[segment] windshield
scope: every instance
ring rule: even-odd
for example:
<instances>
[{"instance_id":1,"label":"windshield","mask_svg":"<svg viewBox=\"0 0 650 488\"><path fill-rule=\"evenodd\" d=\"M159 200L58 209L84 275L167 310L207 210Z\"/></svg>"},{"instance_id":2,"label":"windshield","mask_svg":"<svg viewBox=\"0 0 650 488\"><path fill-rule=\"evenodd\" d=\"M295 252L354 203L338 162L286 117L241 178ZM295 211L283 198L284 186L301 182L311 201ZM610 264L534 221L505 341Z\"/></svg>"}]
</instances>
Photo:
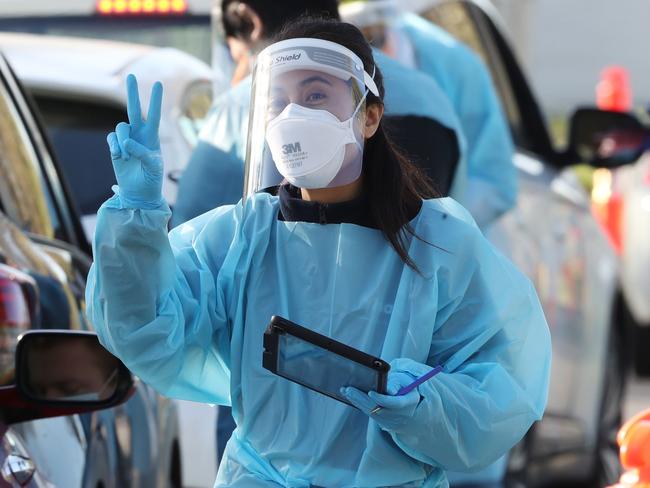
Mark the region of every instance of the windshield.
<instances>
[{"instance_id":1,"label":"windshield","mask_svg":"<svg viewBox=\"0 0 650 488\"><path fill-rule=\"evenodd\" d=\"M0 31L93 38L136 43L161 47L173 47L186 52L210 64L211 60L211 31L209 15L153 16L142 18L87 16L59 16L0 18Z\"/></svg>"}]
</instances>

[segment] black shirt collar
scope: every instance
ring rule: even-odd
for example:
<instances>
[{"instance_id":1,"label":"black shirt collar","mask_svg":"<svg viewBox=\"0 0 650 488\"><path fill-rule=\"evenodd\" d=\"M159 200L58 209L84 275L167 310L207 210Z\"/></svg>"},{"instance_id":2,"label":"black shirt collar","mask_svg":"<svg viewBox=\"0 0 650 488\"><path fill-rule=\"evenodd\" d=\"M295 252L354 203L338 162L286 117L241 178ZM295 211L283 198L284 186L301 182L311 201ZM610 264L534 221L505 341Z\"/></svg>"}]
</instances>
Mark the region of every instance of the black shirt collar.
<instances>
[{"instance_id":1,"label":"black shirt collar","mask_svg":"<svg viewBox=\"0 0 650 488\"><path fill-rule=\"evenodd\" d=\"M376 229L378 228L370 212L370 207L368 199L364 194L350 201L329 204L303 200L301 196L300 189L291 185L282 185L278 191L280 205L279 220L284 221L296 221L325 224L335 224L348 223Z\"/></svg>"}]
</instances>

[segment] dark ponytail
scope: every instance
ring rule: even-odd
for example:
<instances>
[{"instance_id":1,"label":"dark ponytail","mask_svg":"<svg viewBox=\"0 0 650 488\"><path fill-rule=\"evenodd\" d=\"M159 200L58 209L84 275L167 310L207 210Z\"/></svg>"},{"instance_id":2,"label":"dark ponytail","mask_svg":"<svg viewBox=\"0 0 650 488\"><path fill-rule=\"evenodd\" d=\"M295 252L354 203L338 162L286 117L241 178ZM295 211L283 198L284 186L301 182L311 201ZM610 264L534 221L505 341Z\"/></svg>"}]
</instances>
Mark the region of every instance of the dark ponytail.
<instances>
[{"instance_id":1,"label":"dark ponytail","mask_svg":"<svg viewBox=\"0 0 650 488\"><path fill-rule=\"evenodd\" d=\"M417 238L409 222L418 212L422 204L422 200L439 196L433 189L427 176L416 166L406 159L389 139L383 119L375 134L365 142L363 162L363 180L364 190L368 198L372 215L379 228L406 265L419 272L406 248L407 233ZM317 38L337 43L351 50L361 59L367 72L374 75L374 79L379 91L379 97L368 92L366 105L382 104L385 92L382 73L375 64L371 48L359 30L353 25L332 20L308 17L304 17L287 24L280 32L274 41L296 38Z\"/></svg>"}]
</instances>

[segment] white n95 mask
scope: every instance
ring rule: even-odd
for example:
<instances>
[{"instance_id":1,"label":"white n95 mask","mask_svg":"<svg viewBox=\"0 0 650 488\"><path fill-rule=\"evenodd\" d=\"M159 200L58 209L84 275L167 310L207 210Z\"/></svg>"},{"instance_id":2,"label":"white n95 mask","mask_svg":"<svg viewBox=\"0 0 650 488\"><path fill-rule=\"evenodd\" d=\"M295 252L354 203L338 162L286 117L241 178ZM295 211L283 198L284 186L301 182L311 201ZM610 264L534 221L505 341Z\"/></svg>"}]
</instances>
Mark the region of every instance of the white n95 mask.
<instances>
[{"instance_id":1,"label":"white n95 mask","mask_svg":"<svg viewBox=\"0 0 650 488\"><path fill-rule=\"evenodd\" d=\"M334 115L326 110L310 109L297 104L291 103L267 125L266 139L278 171L288 182L297 187L310 189L327 187L334 179L342 168L348 144L354 144L362 151L354 132L354 122L357 113L363 102L363 98L349 119L341 121ZM360 165L357 177L360 172Z\"/></svg>"}]
</instances>

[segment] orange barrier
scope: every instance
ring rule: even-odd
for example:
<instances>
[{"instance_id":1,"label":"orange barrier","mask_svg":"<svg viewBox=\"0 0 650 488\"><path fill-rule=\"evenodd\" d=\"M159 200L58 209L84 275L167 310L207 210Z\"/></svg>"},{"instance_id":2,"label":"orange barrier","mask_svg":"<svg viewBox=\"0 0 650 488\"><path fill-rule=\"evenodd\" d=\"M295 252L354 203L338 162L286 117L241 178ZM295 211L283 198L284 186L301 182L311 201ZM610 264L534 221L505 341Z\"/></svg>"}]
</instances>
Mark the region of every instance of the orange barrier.
<instances>
[{"instance_id":1,"label":"orange barrier","mask_svg":"<svg viewBox=\"0 0 650 488\"><path fill-rule=\"evenodd\" d=\"M625 423L618 433L617 439L620 449L620 459L623 466L626 471L621 477L619 483L609 488L650 488L650 408L637 415Z\"/></svg>"}]
</instances>

